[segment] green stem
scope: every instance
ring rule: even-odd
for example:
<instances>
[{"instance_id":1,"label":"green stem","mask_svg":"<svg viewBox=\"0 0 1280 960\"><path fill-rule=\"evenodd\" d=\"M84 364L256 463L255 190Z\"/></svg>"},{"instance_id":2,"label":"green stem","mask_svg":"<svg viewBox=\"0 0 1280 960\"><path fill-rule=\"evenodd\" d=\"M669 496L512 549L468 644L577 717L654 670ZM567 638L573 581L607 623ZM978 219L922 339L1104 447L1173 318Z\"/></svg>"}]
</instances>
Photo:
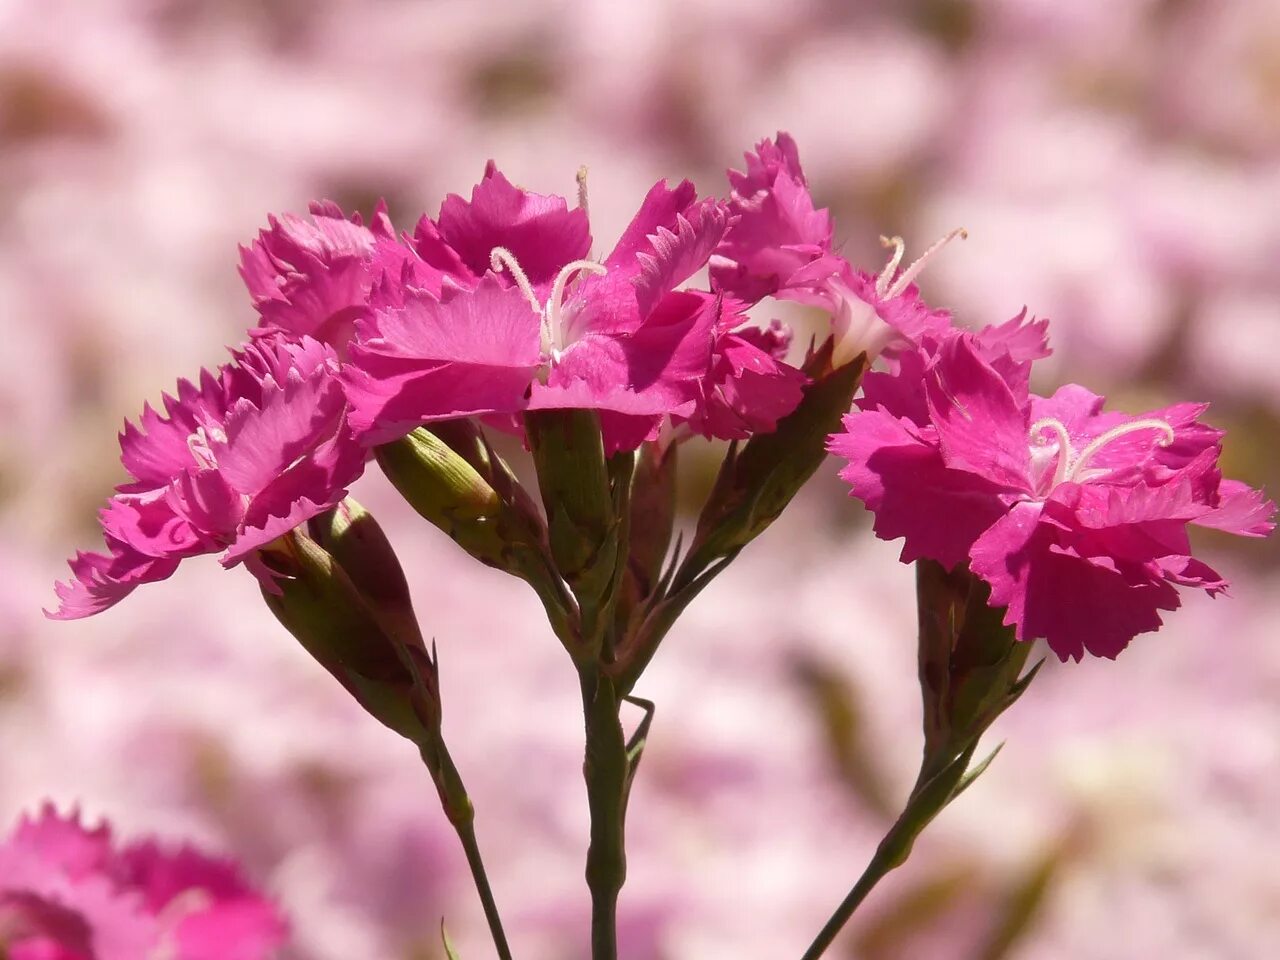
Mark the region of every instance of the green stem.
<instances>
[{"instance_id":1,"label":"green stem","mask_svg":"<svg viewBox=\"0 0 1280 960\"><path fill-rule=\"evenodd\" d=\"M502 960L511 960L511 954L494 897L485 869L475 834L473 823L454 825L464 850L498 956Z\"/></svg>"},{"instance_id":2,"label":"green stem","mask_svg":"<svg viewBox=\"0 0 1280 960\"><path fill-rule=\"evenodd\" d=\"M465 854L495 947L500 960L511 960L511 953L481 855L474 827L474 809L459 773L441 737L437 736L421 747L422 757L436 785L446 815L456 832Z\"/></svg>"},{"instance_id":3,"label":"green stem","mask_svg":"<svg viewBox=\"0 0 1280 960\"><path fill-rule=\"evenodd\" d=\"M975 740L960 753L948 756L945 762L939 764L936 757L923 757L920 776L902 812L881 841L868 866L803 955L802 960L816 960L823 955L869 893L890 872L907 861L916 839L924 829L961 789L976 745ZM973 774L981 773L981 764Z\"/></svg>"},{"instance_id":4,"label":"green stem","mask_svg":"<svg viewBox=\"0 0 1280 960\"><path fill-rule=\"evenodd\" d=\"M629 764L625 739L619 714L619 701L612 679L599 671L583 670L582 687L586 725L586 745L584 772L591 822L586 868L586 877L592 900L592 960L617 960L617 903L626 875L624 828L628 770Z\"/></svg>"},{"instance_id":5,"label":"green stem","mask_svg":"<svg viewBox=\"0 0 1280 960\"><path fill-rule=\"evenodd\" d=\"M885 854L885 850L899 824L895 823L859 879L819 933L803 956L801 960L816 960L823 955L863 901L880 880L896 866Z\"/></svg>"}]
</instances>

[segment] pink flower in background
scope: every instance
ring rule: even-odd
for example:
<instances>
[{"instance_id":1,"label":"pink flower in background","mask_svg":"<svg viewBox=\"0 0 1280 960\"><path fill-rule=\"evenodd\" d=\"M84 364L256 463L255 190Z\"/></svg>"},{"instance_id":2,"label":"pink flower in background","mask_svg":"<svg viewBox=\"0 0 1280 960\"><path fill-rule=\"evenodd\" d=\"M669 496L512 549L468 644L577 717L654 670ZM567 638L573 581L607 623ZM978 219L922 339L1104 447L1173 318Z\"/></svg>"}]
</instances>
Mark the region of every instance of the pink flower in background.
<instances>
[{"instance_id":1,"label":"pink flower in background","mask_svg":"<svg viewBox=\"0 0 1280 960\"><path fill-rule=\"evenodd\" d=\"M882 241L894 251L881 273L875 277L853 267L833 246L833 224L828 210L815 208L793 139L780 132L775 141L763 140L746 156L747 172L727 171L731 186L730 210L736 217L714 255L711 270L713 288L753 303L769 295L818 307L830 313L834 343L833 362L842 365L864 351L872 361L888 348L918 343L925 335L937 335L950 326L950 314L930 308L922 301L914 281L934 254L962 231L953 231L902 270L905 245L899 237Z\"/></svg>"},{"instance_id":2,"label":"pink flower in background","mask_svg":"<svg viewBox=\"0 0 1280 960\"><path fill-rule=\"evenodd\" d=\"M992 587L991 604L1008 607L1006 622L1016 626L1019 639L1045 638L1059 657L1116 656L1136 634L1158 628L1160 611L1178 608L1176 585L1196 586L1216 595L1227 583L1209 566L1192 557L1186 527L1192 523L1246 536L1268 534L1275 506L1247 486L1222 479L1217 467L1222 432L1197 422L1204 405L1179 404L1138 417L1102 410L1104 399L1071 384L1047 399L1029 394L1026 384L1029 356L1038 353L1036 325L1017 322L976 334L953 334L932 353L905 355L896 373L867 376L859 412L845 418L845 431L830 438L830 449L850 462L841 475L876 514L876 534L885 539L904 538L903 561L928 557L951 567L964 562Z\"/></svg>"},{"instance_id":3,"label":"pink flower in background","mask_svg":"<svg viewBox=\"0 0 1280 960\"><path fill-rule=\"evenodd\" d=\"M276 337L253 341L215 374L203 370L197 384L179 380L176 398L165 395L163 415L146 406L137 426L127 423L120 437L121 459L133 480L120 486L99 515L108 553L79 553L70 564L76 579L56 585L60 604L53 617L67 619L92 615L112 606L140 584L168 578L183 558L221 551L224 567L244 561L268 585L271 575L255 560L254 551L340 501L349 485L363 472L365 452L353 439L346 423L346 402L336 374L339 365L332 349L312 339L293 341Z\"/></svg>"},{"instance_id":4,"label":"pink flower in background","mask_svg":"<svg viewBox=\"0 0 1280 960\"><path fill-rule=\"evenodd\" d=\"M421 220L412 242L421 258L375 289L372 315L357 324L357 337L344 373L352 406L352 424L366 443L385 442L429 421L471 415L511 415L526 409L583 408L601 411L607 450L631 449L655 434L665 416L693 414L709 364L718 310L713 297L673 289L703 266L724 232L728 213L716 200L697 200L693 184L655 185L612 252L601 264L585 259L591 245L585 208L569 209L565 199L515 189L491 164L469 203L454 195L444 202L438 221Z\"/></svg>"},{"instance_id":5,"label":"pink flower in background","mask_svg":"<svg viewBox=\"0 0 1280 960\"><path fill-rule=\"evenodd\" d=\"M287 925L275 906L248 885L233 862L212 859L188 847L166 852L151 839L116 850L106 823L91 830L81 824L78 812L62 817L47 803L38 818L24 818L0 848L0 952L13 960L213 960L266 960L284 943Z\"/></svg>"}]
</instances>

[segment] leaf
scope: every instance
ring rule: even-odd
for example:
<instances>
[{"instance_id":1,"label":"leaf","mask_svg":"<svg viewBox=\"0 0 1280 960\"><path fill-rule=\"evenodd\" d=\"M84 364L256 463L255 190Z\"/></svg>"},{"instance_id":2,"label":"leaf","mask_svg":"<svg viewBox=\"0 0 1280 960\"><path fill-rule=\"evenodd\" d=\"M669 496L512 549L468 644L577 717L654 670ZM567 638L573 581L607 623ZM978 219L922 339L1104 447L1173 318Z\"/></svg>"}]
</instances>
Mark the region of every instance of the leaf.
<instances>
[{"instance_id":1,"label":"leaf","mask_svg":"<svg viewBox=\"0 0 1280 960\"><path fill-rule=\"evenodd\" d=\"M952 802L972 784L987 768L1003 748L1006 742L1002 741L989 755L962 776L947 803Z\"/></svg>"},{"instance_id":2,"label":"leaf","mask_svg":"<svg viewBox=\"0 0 1280 960\"><path fill-rule=\"evenodd\" d=\"M452 944L447 932L444 919L442 917L440 925L440 932L443 947L447 960L459 960L458 956Z\"/></svg>"}]
</instances>

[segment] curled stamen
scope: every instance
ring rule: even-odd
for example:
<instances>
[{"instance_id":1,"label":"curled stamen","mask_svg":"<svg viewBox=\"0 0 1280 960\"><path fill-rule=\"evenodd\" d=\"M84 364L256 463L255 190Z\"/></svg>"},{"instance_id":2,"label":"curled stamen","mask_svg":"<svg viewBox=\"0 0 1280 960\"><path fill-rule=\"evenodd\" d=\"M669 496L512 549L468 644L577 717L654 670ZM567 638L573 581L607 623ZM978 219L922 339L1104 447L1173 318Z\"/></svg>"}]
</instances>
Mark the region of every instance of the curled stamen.
<instances>
[{"instance_id":1,"label":"curled stamen","mask_svg":"<svg viewBox=\"0 0 1280 960\"><path fill-rule=\"evenodd\" d=\"M604 275L608 272L603 265L587 260L577 260L565 265L554 278L550 296L543 311L552 344L560 345L561 328L560 309L565 287L574 275L581 272L587 272L597 275Z\"/></svg>"},{"instance_id":2,"label":"curled stamen","mask_svg":"<svg viewBox=\"0 0 1280 960\"><path fill-rule=\"evenodd\" d=\"M1163 447L1171 445L1176 439L1175 430L1166 422L1160 419L1151 418L1135 420L1120 425L1099 435L1084 448L1075 459L1069 471L1066 479L1077 480L1088 465L1088 461L1110 443L1128 434L1145 430L1158 430L1162 435L1156 442Z\"/></svg>"},{"instance_id":3,"label":"curled stamen","mask_svg":"<svg viewBox=\"0 0 1280 960\"><path fill-rule=\"evenodd\" d=\"M931 258L941 249L956 237L967 238L967 231L962 228L956 228L929 247L923 254L907 267L892 285L882 296L886 299L891 299L903 293L923 270Z\"/></svg>"},{"instance_id":4,"label":"curled stamen","mask_svg":"<svg viewBox=\"0 0 1280 960\"><path fill-rule=\"evenodd\" d=\"M878 296L884 298L900 265L905 253L905 243L902 237L896 236L890 238L882 235L879 239L882 246L893 251L889 260L876 279L875 289Z\"/></svg>"},{"instance_id":5,"label":"curled stamen","mask_svg":"<svg viewBox=\"0 0 1280 960\"><path fill-rule=\"evenodd\" d=\"M1054 434L1059 443L1058 457L1056 463L1053 482L1055 486L1064 480L1072 464L1074 453L1069 434L1064 424L1055 418L1042 418L1031 425L1029 432L1029 437L1039 443L1043 440L1040 435L1047 431Z\"/></svg>"},{"instance_id":6,"label":"curled stamen","mask_svg":"<svg viewBox=\"0 0 1280 960\"><path fill-rule=\"evenodd\" d=\"M527 299L535 313L543 316L543 307L526 275L512 252L506 248L498 246L492 249L490 256L490 266L496 273L505 270L510 273L518 288Z\"/></svg>"}]
</instances>

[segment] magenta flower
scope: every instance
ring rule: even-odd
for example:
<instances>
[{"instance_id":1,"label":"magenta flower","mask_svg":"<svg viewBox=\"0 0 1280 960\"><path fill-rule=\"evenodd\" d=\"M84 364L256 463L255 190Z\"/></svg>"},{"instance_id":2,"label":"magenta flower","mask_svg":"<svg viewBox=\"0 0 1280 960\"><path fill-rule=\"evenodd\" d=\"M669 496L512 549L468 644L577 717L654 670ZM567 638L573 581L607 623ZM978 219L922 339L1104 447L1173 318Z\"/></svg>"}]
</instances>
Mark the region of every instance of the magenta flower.
<instances>
[{"instance_id":1,"label":"magenta flower","mask_svg":"<svg viewBox=\"0 0 1280 960\"><path fill-rule=\"evenodd\" d=\"M263 336L281 331L294 337L310 336L343 351L353 332L356 320L368 310L371 287L387 270L398 272L413 255L409 249L397 241L384 204L379 204L367 228L357 214L348 220L334 203L324 201L311 204L312 222L291 214L269 217L269 225L249 247L242 246L240 271L263 323L250 333Z\"/></svg>"},{"instance_id":2,"label":"magenta flower","mask_svg":"<svg viewBox=\"0 0 1280 960\"><path fill-rule=\"evenodd\" d=\"M1116 656L1136 634L1159 628L1159 611L1178 608L1176 585L1201 587L1213 595L1226 589L1224 578L1190 554L1188 523L1259 537L1271 531L1274 507L1260 492L1221 477L1217 467L1222 433L1197 421L1205 406L1182 403L1137 417L1102 410L1103 399L1076 385L1066 385L1049 398L1031 395L1026 386L1031 358L1042 352L1043 326L1016 321L976 334L954 333L935 346L902 355L897 372L867 375L859 412L845 418L845 431L830 438L829 449L850 462L840 475L876 514L875 531L882 539L904 538L903 562L928 557L950 567L963 563L991 586L991 605L1007 607L1006 621L1023 641L1043 637L1059 657Z\"/></svg>"},{"instance_id":3,"label":"magenta flower","mask_svg":"<svg viewBox=\"0 0 1280 960\"><path fill-rule=\"evenodd\" d=\"M714 331L714 343L708 371L700 381L701 392L696 409L686 420L692 430L705 436L726 439L745 439L754 433L774 431L779 419L791 412L800 401L807 378L803 373L784 362L792 337L791 330L775 319L767 329L751 325L741 311L745 305L726 299L722 303Z\"/></svg>"},{"instance_id":4,"label":"magenta flower","mask_svg":"<svg viewBox=\"0 0 1280 960\"><path fill-rule=\"evenodd\" d=\"M833 363L840 366L864 351L871 361L888 349L913 345L926 335L938 336L950 325L950 314L925 305L914 282L936 251L964 231L953 231L906 268L901 270L905 247L901 238L881 239L894 252L880 274L874 277L853 267L833 247L833 222L828 210L815 207L799 159L796 144L788 134L778 133L776 141L762 140L746 158L747 172L727 171L731 186L729 209L735 218L712 260L712 288L751 303L770 295L819 307L831 315L834 340Z\"/></svg>"},{"instance_id":5,"label":"magenta flower","mask_svg":"<svg viewBox=\"0 0 1280 960\"><path fill-rule=\"evenodd\" d=\"M728 223L724 206L713 200L698 201L692 184L655 185L611 254L601 264L587 259L591 243L585 207L570 209L565 199L516 189L491 164L469 202L453 195L444 202L438 221L421 220L412 242L419 258L376 287L371 314L357 323L357 333L344 374L352 406L351 423L366 443L382 443L430 421L475 415L505 417L527 410L562 408L594 409L601 413L608 451L631 449L656 433L664 417L695 413L710 360L718 313L714 298L673 289L706 264Z\"/></svg>"},{"instance_id":6,"label":"magenta flower","mask_svg":"<svg viewBox=\"0 0 1280 960\"><path fill-rule=\"evenodd\" d=\"M215 374L203 370L197 384L180 380L176 398L164 396L164 416L147 406L137 426L127 423L120 437L122 461L133 480L119 487L99 516L108 552L78 554L71 562L74 580L56 585L60 606L52 616L63 620L93 615L115 604L140 584L168 578L183 558L220 551L224 567L243 562L270 587L272 579L254 551L340 501L364 467L365 453L347 429L345 397L336 375L339 365L332 349L316 341L271 337L251 342Z\"/></svg>"},{"instance_id":7,"label":"magenta flower","mask_svg":"<svg viewBox=\"0 0 1280 960\"><path fill-rule=\"evenodd\" d=\"M25 818L0 846L0 955L17 960L158 960L170 956L186 960L266 960L284 943L287 926L276 907L248 885L234 863L211 859L186 846L170 853L149 840L115 850L109 827L104 824L90 830L81 824L77 813L63 818L48 804L37 819Z\"/></svg>"}]
</instances>

